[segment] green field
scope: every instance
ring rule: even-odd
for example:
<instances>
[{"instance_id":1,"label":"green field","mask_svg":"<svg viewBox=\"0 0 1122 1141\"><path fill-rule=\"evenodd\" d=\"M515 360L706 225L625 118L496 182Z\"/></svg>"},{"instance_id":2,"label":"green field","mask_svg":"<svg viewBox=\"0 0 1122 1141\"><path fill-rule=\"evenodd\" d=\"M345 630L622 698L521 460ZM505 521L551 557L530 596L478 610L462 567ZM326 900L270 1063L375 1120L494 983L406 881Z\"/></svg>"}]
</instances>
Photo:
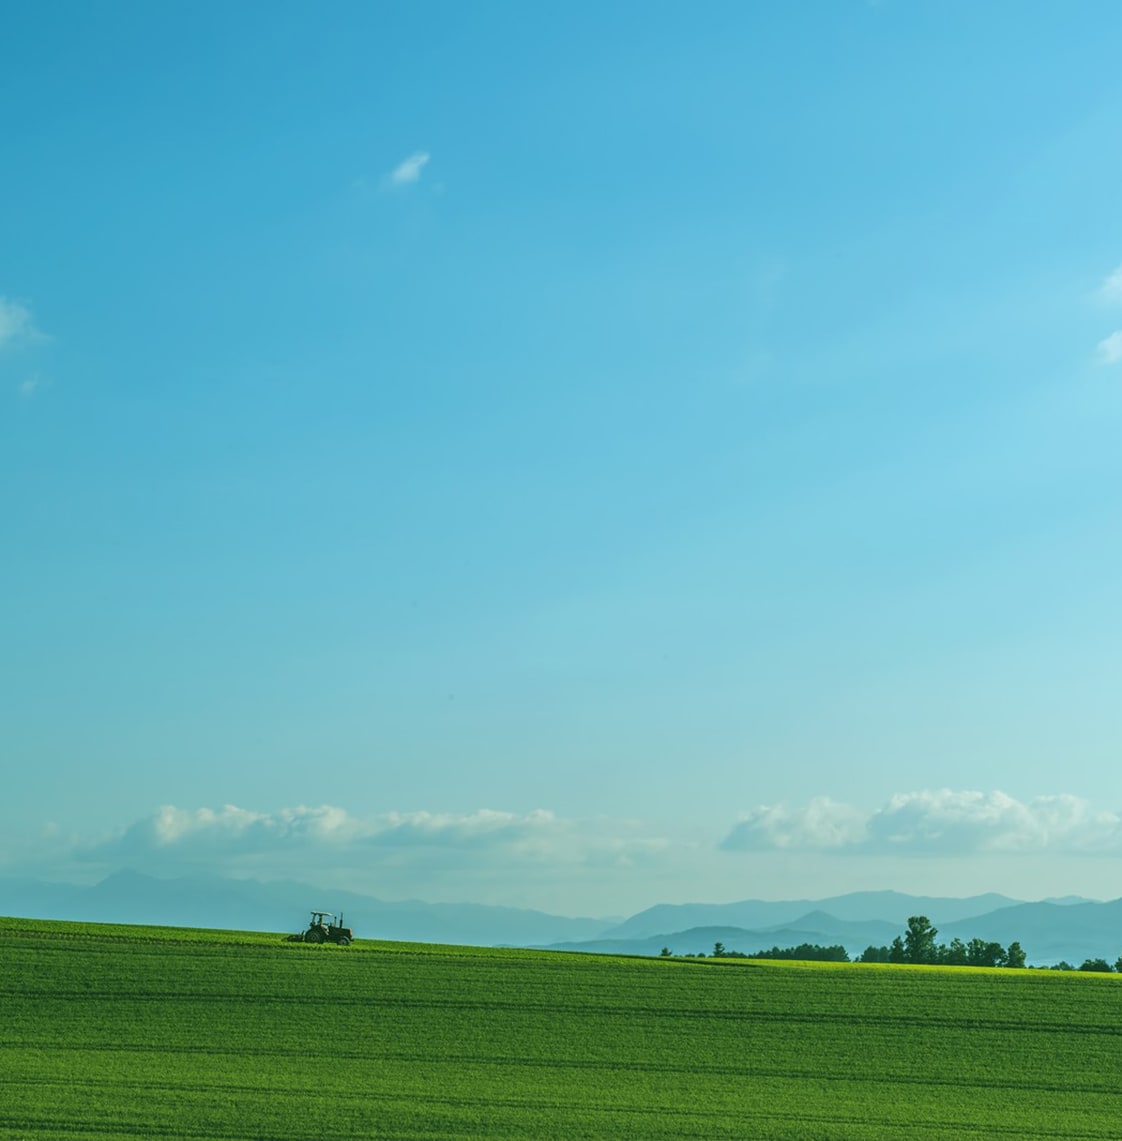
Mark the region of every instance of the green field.
<instances>
[{"instance_id":1,"label":"green field","mask_svg":"<svg viewBox=\"0 0 1122 1141\"><path fill-rule=\"evenodd\" d=\"M0 920L0 1138L522 1138L749 1139L1119 1138L1122 1134L1122 978L1047 972L718 961L663 961L359 941L349 948L284 943L279 936Z\"/></svg>"}]
</instances>

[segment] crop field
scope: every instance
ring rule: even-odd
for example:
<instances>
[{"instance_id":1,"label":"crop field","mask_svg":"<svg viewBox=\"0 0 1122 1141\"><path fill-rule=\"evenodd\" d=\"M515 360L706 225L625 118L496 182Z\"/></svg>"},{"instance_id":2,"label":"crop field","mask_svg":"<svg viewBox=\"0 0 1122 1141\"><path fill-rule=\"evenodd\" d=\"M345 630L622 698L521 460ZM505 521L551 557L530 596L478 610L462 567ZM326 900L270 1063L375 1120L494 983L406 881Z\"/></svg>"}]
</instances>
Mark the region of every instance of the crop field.
<instances>
[{"instance_id":1,"label":"crop field","mask_svg":"<svg viewBox=\"0 0 1122 1141\"><path fill-rule=\"evenodd\" d=\"M0 919L0 1139L224 1138L577 1139L805 1139L1118 1138L1122 1133L1122 978L1045 972L703 960L667 961L358 941L349 948L284 943L279 936Z\"/></svg>"}]
</instances>

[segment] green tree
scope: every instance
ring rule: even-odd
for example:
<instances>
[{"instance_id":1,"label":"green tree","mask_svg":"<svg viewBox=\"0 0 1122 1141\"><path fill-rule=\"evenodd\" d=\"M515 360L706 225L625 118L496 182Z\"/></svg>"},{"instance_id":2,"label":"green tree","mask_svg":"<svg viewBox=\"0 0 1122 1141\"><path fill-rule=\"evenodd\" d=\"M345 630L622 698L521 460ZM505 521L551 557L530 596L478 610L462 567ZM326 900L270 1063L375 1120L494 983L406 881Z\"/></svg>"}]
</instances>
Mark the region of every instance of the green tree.
<instances>
[{"instance_id":1,"label":"green tree","mask_svg":"<svg viewBox=\"0 0 1122 1141\"><path fill-rule=\"evenodd\" d=\"M712 953L712 957L724 957L726 953L725 947L722 942L718 941L714 945Z\"/></svg>"},{"instance_id":2,"label":"green tree","mask_svg":"<svg viewBox=\"0 0 1122 1141\"><path fill-rule=\"evenodd\" d=\"M936 939L937 931L926 916L911 916L907 922L907 930L904 937L905 962L916 964L934 963L937 959Z\"/></svg>"},{"instance_id":3,"label":"green tree","mask_svg":"<svg viewBox=\"0 0 1122 1141\"><path fill-rule=\"evenodd\" d=\"M906 951L905 945L900 936L896 936L889 947L888 958L889 962L898 964L907 962Z\"/></svg>"},{"instance_id":4,"label":"green tree","mask_svg":"<svg viewBox=\"0 0 1122 1141\"><path fill-rule=\"evenodd\" d=\"M955 937L945 949L941 960L948 965L961 966L967 964L968 960L966 946L960 938Z\"/></svg>"},{"instance_id":5,"label":"green tree","mask_svg":"<svg viewBox=\"0 0 1122 1141\"><path fill-rule=\"evenodd\" d=\"M1092 959L1087 959L1080 965L1079 970L1085 972L1096 972L1107 973L1111 971L1111 967L1103 958L1096 958Z\"/></svg>"},{"instance_id":6,"label":"green tree","mask_svg":"<svg viewBox=\"0 0 1122 1141\"><path fill-rule=\"evenodd\" d=\"M1114 970L1119 973L1122 973L1122 955L1116 961L1114 965Z\"/></svg>"},{"instance_id":7,"label":"green tree","mask_svg":"<svg viewBox=\"0 0 1122 1141\"><path fill-rule=\"evenodd\" d=\"M671 957L672 953L670 949L664 946L660 952L660 957Z\"/></svg>"},{"instance_id":8,"label":"green tree","mask_svg":"<svg viewBox=\"0 0 1122 1141\"><path fill-rule=\"evenodd\" d=\"M1010 944L1006 953L1004 965L1009 968L1016 968L1020 969L1026 967L1026 955L1019 942L1014 941Z\"/></svg>"},{"instance_id":9,"label":"green tree","mask_svg":"<svg viewBox=\"0 0 1122 1141\"><path fill-rule=\"evenodd\" d=\"M999 943L986 941L979 938L972 938L967 946L967 954L968 964L972 966L991 967L1003 965L1005 958L1005 950Z\"/></svg>"}]
</instances>

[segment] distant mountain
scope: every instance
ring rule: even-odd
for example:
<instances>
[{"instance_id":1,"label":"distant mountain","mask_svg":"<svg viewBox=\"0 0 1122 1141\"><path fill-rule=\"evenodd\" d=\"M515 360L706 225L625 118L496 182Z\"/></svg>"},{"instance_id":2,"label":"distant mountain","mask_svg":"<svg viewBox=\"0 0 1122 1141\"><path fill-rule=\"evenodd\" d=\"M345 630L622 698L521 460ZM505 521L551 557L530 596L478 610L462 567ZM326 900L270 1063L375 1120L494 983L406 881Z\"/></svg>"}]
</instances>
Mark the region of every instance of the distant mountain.
<instances>
[{"instance_id":1,"label":"distant mountain","mask_svg":"<svg viewBox=\"0 0 1122 1141\"><path fill-rule=\"evenodd\" d=\"M809 912L823 911L839 920L862 921L877 920L903 927L910 915L925 914L937 925L979 915L1021 902L992 892L964 899L916 896L891 891L852 893L820 900L773 901L751 900L725 904L703 904L657 905L631 917L604 935L610 939L636 939L703 926L734 926L747 929L759 929L794 922Z\"/></svg>"},{"instance_id":2,"label":"distant mountain","mask_svg":"<svg viewBox=\"0 0 1122 1141\"><path fill-rule=\"evenodd\" d=\"M892 939L899 931L895 926L874 920L848 923L819 912L806 916L795 924L762 930L750 930L733 926L701 926L670 934L637 939L604 938L592 941L556 943L547 949L610 954L657 955L665 945L676 955L710 953L715 943L720 941L728 949L750 954L777 946L784 947L812 944L827 946L842 945L854 956L871 943L879 945Z\"/></svg>"},{"instance_id":3,"label":"distant mountain","mask_svg":"<svg viewBox=\"0 0 1122 1141\"><path fill-rule=\"evenodd\" d=\"M23 917L261 931L292 932L303 929L313 907L342 913L359 938L475 945L526 945L595 938L617 922L612 919L568 918L537 911L476 904L425 903L419 900L391 902L356 893L325 889L295 882L263 882L206 876L162 880L125 869L92 886L59 885L28 880L0 879L0 914Z\"/></svg>"},{"instance_id":4,"label":"distant mountain","mask_svg":"<svg viewBox=\"0 0 1122 1141\"><path fill-rule=\"evenodd\" d=\"M979 938L1003 944L1019 941L1033 964L1048 965L1062 959L1077 965L1087 958L1102 957L1113 963L1122 952L1122 899L1105 904L1072 897L1028 904L993 894L961 899L904 895L896 892L853 893L816 901L744 901L726 904L658 905L625 920L563 917L532 910L483 905L393 901L294 882L263 882L202 876L163 880L125 869L90 887L0 878L0 914L25 917L294 933L303 928L313 907L341 913L360 938L456 944L526 946L608 953L655 954L665 945L677 954L710 952L715 941L745 953L806 943L844 946L854 956L870 945L882 946L904 932L909 915L925 914L938 929L938 942Z\"/></svg>"},{"instance_id":5,"label":"distant mountain","mask_svg":"<svg viewBox=\"0 0 1122 1141\"><path fill-rule=\"evenodd\" d=\"M1021 943L1031 963L1048 964L1064 959L1078 966L1084 959L1101 957L1112 963L1122 954L1122 899L1109 902L1058 903L1054 902L1025 903L996 910L986 915L940 927L937 941L946 942L955 937L968 941L974 937L1000 942L1004 945L1015 940Z\"/></svg>"},{"instance_id":6,"label":"distant mountain","mask_svg":"<svg viewBox=\"0 0 1122 1141\"><path fill-rule=\"evenodd\" d=\"M1007 945L1015 941L1020 942L1031 964L1044 966L1065 960L1077 966L1086 959L1101 957L1112 963L1122 954L1122 899L1111 902L1019 903L949 922L936 922L939 943L948 943L956 937L967 943L974 937ZM555 949L603 953L656 954L664 945L677 954L709 953L715 940L744 953L808 943L843 945L854 958L869 945L884 946L906 930L906 918L897 924L879 920L847 921L818 908L782 925L752 929L730 924L704 924L637 937L620 936L630 921L610 930L595 941L569 941L553 945ZM934 902L941 906L947 901L905 896L907 915L927 914L924 904ZM949 901L969 905L959 910L971 910L971 901ZM680 909L665 909L672 916ZM693 906L683 910L693 914Z\"/></svg>"},{"instance_id":7,"label":"distant mountain","mask_svg":"<svg viewBox=\"0 0 1122 1141\"><path fill-rule=\"evenodd\" d=\"M769 937L737 927L710 926L694 928L668 936L656 936L643 939L604 939L591 941L554 943L543 949L604 954L633 955L658 955L664 946L668 946L672 953L679 955L711 952L715 943L720 941L728 948L748 952L771 947L775 941ZM794 945L807 941L798 938Z\"/></svg>"},{"instance_id":8,"label":"distant mountain","mask_svg":"<svg viewBox=\"0 0 1122 1141\"><path fill-rule=\"evenodd\" d=\"M793 930L814 934L816 938L801 941L837 943L858 947L862 950L871 943L878 945L900 933L900 925L880 920L844 920L819 909L801 916L792 923L781 927L764 929L758 933L773 939L769 946L776 944L774 938Z\"/></svg>"}]
</instances>

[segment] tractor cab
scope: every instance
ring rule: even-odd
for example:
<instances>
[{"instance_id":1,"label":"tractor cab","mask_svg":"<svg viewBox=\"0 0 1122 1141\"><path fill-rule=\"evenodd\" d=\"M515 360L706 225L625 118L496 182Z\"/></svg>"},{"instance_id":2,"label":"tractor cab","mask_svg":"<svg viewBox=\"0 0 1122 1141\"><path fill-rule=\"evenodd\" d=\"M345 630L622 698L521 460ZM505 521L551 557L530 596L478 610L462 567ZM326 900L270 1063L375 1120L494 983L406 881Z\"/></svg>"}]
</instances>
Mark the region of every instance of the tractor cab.
<instances>
[{"instance_id":1,"label":"tractor cab","mask_svg":"<svg viewBox=\"0 0 1122 1141\"><path fill-rule=\"evenodd\" d=\"M307 943L317 943L332 942L342 946L349 945L353 940L353 931L343 925L343 917L341 912L337 918L333 913L323 910L312 910L309 928L303 933L303 941Z\"/></svg>"}]
</instances>

